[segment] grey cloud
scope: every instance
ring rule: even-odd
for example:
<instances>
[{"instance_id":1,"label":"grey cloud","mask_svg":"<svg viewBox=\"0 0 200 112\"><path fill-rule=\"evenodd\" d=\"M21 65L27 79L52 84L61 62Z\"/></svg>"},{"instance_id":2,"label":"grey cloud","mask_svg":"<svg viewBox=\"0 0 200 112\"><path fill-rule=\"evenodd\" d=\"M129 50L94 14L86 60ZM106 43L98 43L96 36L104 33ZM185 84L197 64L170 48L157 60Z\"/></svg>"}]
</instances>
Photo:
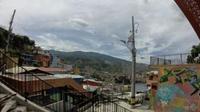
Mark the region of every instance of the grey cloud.
<instances>
[{"instance_id":1,"label":"grey cloud","mask_svg":"<svg viewBox=\"0 0 200 112\"><path fill-rule=\"evenodd\" d=\"M146 42L145 44L146 46L150 46L152 44L150 42Z\"/></svg>"},{"instance_id":2,"label":"grey cloud","mask_svg":"<svg viewBox=\"0 0 200 112\"><path fill-rule=\"evenodd\" d=\"M17 10L16 17L14 23L14 32L20 34L27 35L36 40L36 44L48 49L52 49L68 51L73 51L78 50L98 52L121 58L125 59L129 59L130 53L128 50L119 40L125 40L128 38L131 27L131 16L135 15L135 21L140 24L139 27L139 32L136 36L136 47L141 56L144 55L146 56L166 53L183 52L189 51L192 45L197 44L199 41L191 26L183 14L177 6L174 1L164 0L126 0L122 1L110 0L61 0L57 1L53 0L32 0L31 2L26 0L1 0L0 5L0 25L7 27L10 19L11 13L15 7Z\"/></svg>"},{"instance_id":3,"label":"grey cloud","mask_svg":"<svg viewBox=\"0 0 200 112\"><path fill-rule=\"evenodd\" d=\"M137 49L137 51L139 54L144 52L148 51L148 47L144 47L144 48Z\"/></svg>"},{"instance_id":4,"label":"grey cloud","mask_svg":"<svg viewBox=\"0 0 200 112\"><path fill-rule=\"evenodd\" d=\"M83 27L85 27L89 26L89 23L79 18L73 18L75 19L70 19L72 20L68 21L79 25Z\"/></svg>"}]
</instances>

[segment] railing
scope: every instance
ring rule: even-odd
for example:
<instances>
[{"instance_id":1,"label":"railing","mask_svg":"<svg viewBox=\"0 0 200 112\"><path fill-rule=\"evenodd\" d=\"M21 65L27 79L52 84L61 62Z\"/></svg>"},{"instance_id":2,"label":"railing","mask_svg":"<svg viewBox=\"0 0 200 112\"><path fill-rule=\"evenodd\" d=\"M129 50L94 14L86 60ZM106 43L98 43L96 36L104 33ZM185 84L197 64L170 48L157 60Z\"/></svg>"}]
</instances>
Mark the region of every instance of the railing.
<instances>
[{"instance_id":1,"label":"railing","mask_svg":"<svg viewBox=\"0 0 200 112\"><path fill-rule=\"evenodd\" d=\"M109 96L103 94L99 94L94 92L92 94L91 92L85 93L81 93L84 94L88 97L79 97L78 99L74 99L73 96L69 95L72 93L68 92L65 92L64 95L65 99L64 100L65 108L64 112L132 112L132 111L122 106L117 103L118 100L116 100L113 98ZM82 101L78 103L77 102L77 101Z\"/></svg>"},{"instance_id":2,"label":"railing","mask_svg":"<svg viewBox=\"0 0 200 112\"><path fill-rule=\"evenodd\" d=\"M46 80L41 79L41 77L29 72L24 67L20 66L18 66L18 63L10 57L4 53L5 52L0 51L0 74L0 78L1 82L8 86L8 87L12 89L24 97L28 100L32 101L41 106L46 106L50 104L59 102L61 100L62 94L62 90L57 88L56 88L45 81ZM50 111L54 111L58 110L59 107L55 105L48 109L52 110Z\"/></svg>"},{"instance_id":3,"label":"railing","mask_svg":"<svg viewBox=\"0 0 200 112\"><path fill-rule=\"evenodd\" d=\"M95 92L75 92L69 91L68 87L61 87L57 88L49 84L47 80L45 80L44 76L37 75L32 73L25 68L21 66L18 66L18 63L16 62L11 58L7 55L0 51L0 81L15 91L19 94L26 98L26 100L29 100L41 106L43 106L53 112L131 112L131 111L123 107L118 104L110 97L102 94L98 94ZM32 68L27 68L30 69Z\"/></svg>"},{"instance_id":4,"label":"railing","mask_svg":"<svg viewBox=\"0 0 200 112\"><path fill-rule=\"evenodd\" d=\"M168 55L152 56L150 58L150 65L171 65L186 64L195 64L200 63L200 57L198 53L194 54L193 52L193 54L189 53L182 53L178 54L172 54Z\"/></svg>"},{"instance_id":5,"label":"railing","mask_svg":"<svg viewBox=\"0 0 200 112\"><path fill-rule=\"evenodd\" d=\"M92 106L94 103L96 99L97 94L94 92L85 92L79 93L75 92L77 93L73 92L64 92L63 97L64 95L64 103L65 105L64 112L74 112L82 110L80 111L82 112L88 108L92 107Z\"/></svg>"}]
</instances>

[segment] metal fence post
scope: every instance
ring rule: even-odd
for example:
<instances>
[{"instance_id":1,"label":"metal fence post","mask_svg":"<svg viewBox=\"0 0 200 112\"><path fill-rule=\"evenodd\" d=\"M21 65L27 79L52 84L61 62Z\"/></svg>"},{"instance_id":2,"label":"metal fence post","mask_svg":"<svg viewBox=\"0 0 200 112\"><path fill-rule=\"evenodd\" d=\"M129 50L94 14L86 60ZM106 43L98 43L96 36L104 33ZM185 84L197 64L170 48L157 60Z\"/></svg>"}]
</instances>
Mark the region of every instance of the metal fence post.
<instances>
[{"instance_id":1,"label":"metal fence post","mask_svg":"<svg viewBox=\"0 0 200 112\"><path fill-rule=\"evenodd\" d=\"M62 95L63 103L63 112L66 112L65 99L65 95L64 91L62 91Z\"/></svg>"},{"instance_id":2,"label":"metal fence post","mask_svg":"<svg viewBox=\"0 0 200 112\"><path fill-rule=\"evenodd\" d=\"M96 100L96 97L94 95L93 93L93 95L92 98L93 96L92 103L92 112L94 112L94 105L95 107L94 102L95 102L94 99Z\"/></svg>"},{"instance_id":3,"label":"metal fence post","mask_svg":"<svg viewBox=\"0 0 200 112\"><path fill-rule=\"evenodd\" d=\"M118 112L117 108L117 104L115 103L114 102L115 111L113 112Z\"/></svg>"},{"instance_id":4,"label":"metal fence post","mask_svg":"<svg viewBox=\"0 0 200 112\"><path fill-rule=\"evenodd\" d=\"M152 57L153 56L150 56L150 65L154 65L153 64L152 60L153 62Z\"/></svg>"},{"instance_id":5,"label":"metal fence post","mask_svg":"<svg viewBox=\"0 0 200 112\"><path fill-rule=\"evenodd\" d=\"M165 55L164 58L164 65L166 65Z\"/></svg>"},{"instance_id":6,"label":"metal fence post","mask_svg":"<svg viewBox=\"0 0 200 112\"><path fill-rule=\"evenodd\" d=\"M24 88L25 86L24 90L25 100L27 100L27 79L26 81L27 75L25 73L25 81Z\"/></svg>"},{"instance_id":7,"label":"metal fence post","mask_svg":"<svg viewBox=\"0 0 200 112\"><path fill-rule=\"evenodd\" d=\"M159 58L157 58L157 65L159 65Z\"/></svg>"},{"instance_id":8,"label":"metal fence post","mask_svg":"<svg viewBox=\"0 0 200 112\"><path fill-rule=\"evenodd\" d=\"M183 64L182 55L183 54L180 54L181 64Z\"/></svg>"}]
</instances>

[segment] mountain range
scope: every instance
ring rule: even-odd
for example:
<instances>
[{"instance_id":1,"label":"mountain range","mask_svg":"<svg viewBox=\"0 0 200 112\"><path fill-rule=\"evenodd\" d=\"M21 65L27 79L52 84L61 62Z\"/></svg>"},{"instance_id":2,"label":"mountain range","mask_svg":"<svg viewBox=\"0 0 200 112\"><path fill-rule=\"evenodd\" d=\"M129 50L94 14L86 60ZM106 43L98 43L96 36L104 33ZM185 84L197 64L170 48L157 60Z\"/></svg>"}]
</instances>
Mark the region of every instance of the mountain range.
<instances>
[{"instance_id":1,"label":"mountain range","mask_svg":"<svg viewBox=\"0 0 200 112\"><path fill-rule=\"evenodd\" d=\"M100 75L104 74L117 75L124 75L131 74L131 62L126 60L121 59L107 55L94 52L86 52L80 51L70 52L66 52L51 50L49 50L50 53L56 55L60 58L63 59L64 63L72 65L77 67L80 68L81 73L91 74L95 75L96 74L100 74ZM136 65L136 72L140 73L148 70L148 64L138 63Z\"/></svg>"}]
</instances>

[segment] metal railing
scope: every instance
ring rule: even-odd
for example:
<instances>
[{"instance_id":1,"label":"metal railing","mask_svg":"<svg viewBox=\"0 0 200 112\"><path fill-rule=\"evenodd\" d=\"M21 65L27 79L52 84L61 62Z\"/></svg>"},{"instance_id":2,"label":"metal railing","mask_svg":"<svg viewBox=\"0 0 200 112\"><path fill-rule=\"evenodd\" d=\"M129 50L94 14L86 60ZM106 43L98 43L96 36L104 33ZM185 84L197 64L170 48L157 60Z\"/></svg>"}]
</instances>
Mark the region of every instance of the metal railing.
<instances>
[{"instance_id":1,"label":"metal railing","mask_svg":"<svg viewBox=\"0 0 200 112\"><path fill-rule=\"evenodd\" d=\"M100 94L93 92L82 93L81 95L85 95L88 97L77 97L77 99L76 99L72 96L70 92L66 92L64 93L65 111L63 112L132 112L132 111L118 104L118 100L115 100L113 97L105 95L106 94ZM81 101L82 102L77 102L77 101Z\"/></svg>"},{"instance_id":2,"label":"metal railing","mask_svg":"<svg viewBox=\"0 0 200 112\"><path fill-rule=\"evenodd\" d=\"M0 51L0 75L0 81L15 91L19 94L23 96L26 100L29 100L41 106L45 106L50 104L58 102L61 100L60 98L62 91L61 89L56 88L48 83L44 80L43 80L38 76L34 74L29 72L23 67L18 65L18 63L10 57L4 53L5 52ZM50 108L47 108L51 110L51 111L55 111L58 110L58 106L54 106Z\"/></svg>"},{"instance_id":3,"label":"metal railing","mask_svg":"<svg viewBox=\"0 0 200 112\"><path fill-rule=\"evenodd\" d=\"M70 91L70 89L66 87L54 87L54 86L50 84L45 80L41 78L42 77L33 73L32 73L25 68L21 66L10 57L4 53L5 52L0 51L0 81L21 95L27 100L29 100L43 107L45 107L50 110L48 111L55 112L131 112L131 111L119 105L110 97L106 95L95 93L97 92L76 92Z\"/></svg>"},{"instance_id":4,"label":"metal railing","mask_svg":"<svg viewBox=\"0 0 200 112\"><path fill-rule=\"evenodd\" d=\"M197 54L185 53L182 53L178 54L172 54L168 55L152 56L150 58L150 65L171 65L186 64L199 64L200 62L200 57L198 53ZM196 58L193 58L194 57Z\"/></svg>"}]
</instances>

